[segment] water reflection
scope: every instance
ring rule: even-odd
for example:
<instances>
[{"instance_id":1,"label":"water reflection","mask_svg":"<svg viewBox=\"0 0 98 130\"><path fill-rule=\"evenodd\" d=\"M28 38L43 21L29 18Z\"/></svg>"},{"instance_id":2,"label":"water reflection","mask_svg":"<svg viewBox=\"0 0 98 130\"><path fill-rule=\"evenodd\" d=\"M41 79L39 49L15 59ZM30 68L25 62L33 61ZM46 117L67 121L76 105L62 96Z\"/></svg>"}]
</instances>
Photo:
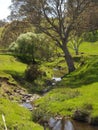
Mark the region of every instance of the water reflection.
<instances>
[{"instance_id":1,"label":"water reflection","mask_svg":"<svg viewBox=\"0 0 98 130\"><path fill-rule=\"evenodd\" d=\"M71 122L69 119L61 118L63 119L56 119L51 117L48 124L49 124L49 130L98 130L98 127L88 125L87 123L80 123L72 120Z\"/></svg>"},{"instance_id":2,"label":"water reflection","mask_svg":"<svg viewBox=\"0 0 98 130\"><path fill-rule=\"evenodd\" d=\"M79 123L81 122L72 121L73 125L75 130L98 130L98 126L93 126L89 125L86 123Z\"/></svg>"},{"instance_id":3,"label":"water reflection","mask_svg":"<svg viewBox=\"0 0 98 130\"><path fill-rule=\"evenodd\" d=\"M56 119L51 117L49 121L49 126L50 130L74 130L74 127L71 121L70 120L66 120L64 116L62 119Z\"/></svg>"},{"instance_id":4,"label":"water reflection","mask_svg":"<svg viewBox=\"0 0 98 130\"><path fill-rule=\"evenodd\" d=\"M65 124L64 130L74 130L74 129L73 125L71 121L67 120Z\"/></svg>"},{"instance_id":5,"label":"water reflection","mask_svg":"<svg viewBox=\"0 0 98 130\"><path fill-rule=\"evenodd\" d=\"M33 110L33 107L31 103L29 102L24 102L20 105L30 110Z\"/></svg>"}]
</instances>

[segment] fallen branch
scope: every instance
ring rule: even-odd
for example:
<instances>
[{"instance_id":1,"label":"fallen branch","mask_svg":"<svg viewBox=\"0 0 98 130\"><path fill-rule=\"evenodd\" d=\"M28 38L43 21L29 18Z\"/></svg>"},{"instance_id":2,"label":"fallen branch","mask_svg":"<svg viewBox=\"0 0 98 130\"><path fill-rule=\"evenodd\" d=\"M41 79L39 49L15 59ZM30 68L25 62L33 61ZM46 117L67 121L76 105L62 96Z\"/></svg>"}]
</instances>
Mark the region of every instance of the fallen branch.
<instances>
[{"instance_id":1,"label":"fallen branch","mask_svg":"<svg viewBox=\"0 0 98 130\"><path fill-rule=\"evenodd\" d=\"M2 114L2 119L4 123L5 130L7 130L7 128L5 118L4 114Z\"/></svg>"}]
</instances>

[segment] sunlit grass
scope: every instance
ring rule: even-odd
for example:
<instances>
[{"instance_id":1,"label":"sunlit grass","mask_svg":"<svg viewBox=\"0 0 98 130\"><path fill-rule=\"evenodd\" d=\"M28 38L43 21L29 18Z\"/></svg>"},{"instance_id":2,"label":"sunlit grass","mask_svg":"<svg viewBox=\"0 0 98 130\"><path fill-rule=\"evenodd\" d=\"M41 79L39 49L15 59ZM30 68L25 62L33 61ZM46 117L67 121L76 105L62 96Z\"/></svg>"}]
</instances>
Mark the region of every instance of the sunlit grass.
<instances>
[{"instance_id":1,"label":"sunlit grass","mask_svg":"<svg viewBox=\"0 0 98 130\"><path fill-rule=\"evenodd\" d=\"M5 55L0 55L0 71L9 72L16 73L23 74L26 68L26 64L20 62L16 60L13 56Z\"/></svg>"},{"instance_id":2,"label":"sunlit grass","mask_svg":"<svg viewBox=\"0 0 98 130\"><path fill-rule=\"evenodd\" d=\"M57 113L63 115L72 115L74 110L79 109L81 109L86 104L91 104L93 108L92 113L94 114L95 112L97 117L98 115L98 101L97 103L98 99L98 83L94 83L86 86L82 86L78 88L70 89L72 88L58 88L54 89L42 98L37 101L37 105L38 103L42 109L42 106L45 106L45 110L47 107L47 111L50 111L50 113L57 114ZM45 103L48 102L48 105Z\"/></svg>"},{"instance_id":3,"label":"sunlit grass","mask_svg":"<svg viewBox=\"0 0 98 130\"><path fill-rule=\"evenodd\" d=\"M85 54L92 55L98 55L98 41L94 42L83 42L80 47L80 52L84 52Z\"/></svg>"},{"instance_id":4,"label":"sunlit grass","mask_svg":"<svg viewBox=\"0 0 98 130\"><path fill-rule=\"evenodd\" d=\"M37 124L33 123L32 120L32 115L30 111L22 107L15 103L13 103L6 99L0 99L0 130L4 130L4 127L2 118L2 114L4 114L6 122L6 124L9 130L15 130L13 129L22 130L32 130L30 129L37 130L42 130L42 127Z\"/></svg>"},{"instance_id":5,"label":"sunlit grass","mask_svg":"<svg viewBox=\"0 0 98 130\"><path fill-rule=\"evenodd\" d=\"M87 109L86 111L89 111L88 108L85 108L85 106L88 107L91 106L92 108L92 110L90 110L90 115L93 119L94 118L98 117L98 70L98 57L97 55L95 56L88 56L84 58L84 65L83 65L80 67L74 72L70 74L66 75L65 76L65 77L61 82L57 84L55 89L52 90L42 98L37 101L36 103L39 107L40 110L46 111L55 115L56 114L66 115L69 116L69 115L72 116L74 112L74 111L78 109L78 110L83 109L83 110ZM48 104L45 103L49 102L48 103Z\"/></svg>"}]
</instances>

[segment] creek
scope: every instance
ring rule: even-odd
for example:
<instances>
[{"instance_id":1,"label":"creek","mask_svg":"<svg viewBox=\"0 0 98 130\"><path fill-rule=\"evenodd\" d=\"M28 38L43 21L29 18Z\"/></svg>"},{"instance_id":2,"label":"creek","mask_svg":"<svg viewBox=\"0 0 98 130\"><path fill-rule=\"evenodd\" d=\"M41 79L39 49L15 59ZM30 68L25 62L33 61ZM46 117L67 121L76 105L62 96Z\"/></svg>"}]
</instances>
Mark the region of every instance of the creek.
<instances>
[{"instance_id":1,"label":"creek","mask_svg":"<svg viewBox=\"0 0 98 130\"><path fill-rule=\"evenodd\" d=\"M70 120L68 119L63 121L64 124L62 126L62 118L60 119L55 119L51 117L49 121L48 120L48 125L46 124L44 124L44 130L98 130L98 126L92 126L86 123L78 122L74 120ZM33 95L29 95L31 94L24 96L25 101L20 105L30 110L33 110L34 108L33 104L31 102L39 98L40 98L40 96L35 94ZM52 85L54 86L56 83L57 82L61 81L63 79L59 77L53 77L52 80ZM28 99L27 101L25 100Z\"/></svg>"},{"instance_id":2,"label":"creek","mask_svg":"<svg viewBox=\"0 0 98 130\"><path fill-rule=\"evenodd\" d=\"M86 123L83 123L72 120L66 119L68 120L61 120L63 119L57 120L51 117L49 121L49 130L98 130L98 126L92 126ZM43 129L46 130L48 129Z\"/></svg>"},{"instance_id":3,"label":"creek","mask_svg":"<svg viewBox=\"0 0 98 130\"><path fill-rule=\"evenodd\" d=\"M76 122L78 121L73 121L74 130L98 130L98 126L92 126L86 123Z\"/></svg>"}]
</instances>

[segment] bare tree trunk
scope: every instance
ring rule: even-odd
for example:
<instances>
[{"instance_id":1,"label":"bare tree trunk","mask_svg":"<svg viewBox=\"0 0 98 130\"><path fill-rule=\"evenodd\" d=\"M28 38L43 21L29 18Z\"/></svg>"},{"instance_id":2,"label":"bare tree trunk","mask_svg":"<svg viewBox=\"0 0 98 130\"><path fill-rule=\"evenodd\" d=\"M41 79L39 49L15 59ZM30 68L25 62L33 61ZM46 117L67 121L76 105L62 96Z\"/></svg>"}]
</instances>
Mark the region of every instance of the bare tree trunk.
<instances>
[{"instance_id":1,"label":"bare tree trunk","mask_svg":"<svg viewBox=\"0 0 98 130\"><path fill-rule=\"evenodd\" d=\"M63 46L63 48L62 49L65 55L64 55L68 68L69 73L74 71L75 69L75 68L72 56L71 56L69 51L67 47L68 46Z\"/></svg>"}]
</instances>

